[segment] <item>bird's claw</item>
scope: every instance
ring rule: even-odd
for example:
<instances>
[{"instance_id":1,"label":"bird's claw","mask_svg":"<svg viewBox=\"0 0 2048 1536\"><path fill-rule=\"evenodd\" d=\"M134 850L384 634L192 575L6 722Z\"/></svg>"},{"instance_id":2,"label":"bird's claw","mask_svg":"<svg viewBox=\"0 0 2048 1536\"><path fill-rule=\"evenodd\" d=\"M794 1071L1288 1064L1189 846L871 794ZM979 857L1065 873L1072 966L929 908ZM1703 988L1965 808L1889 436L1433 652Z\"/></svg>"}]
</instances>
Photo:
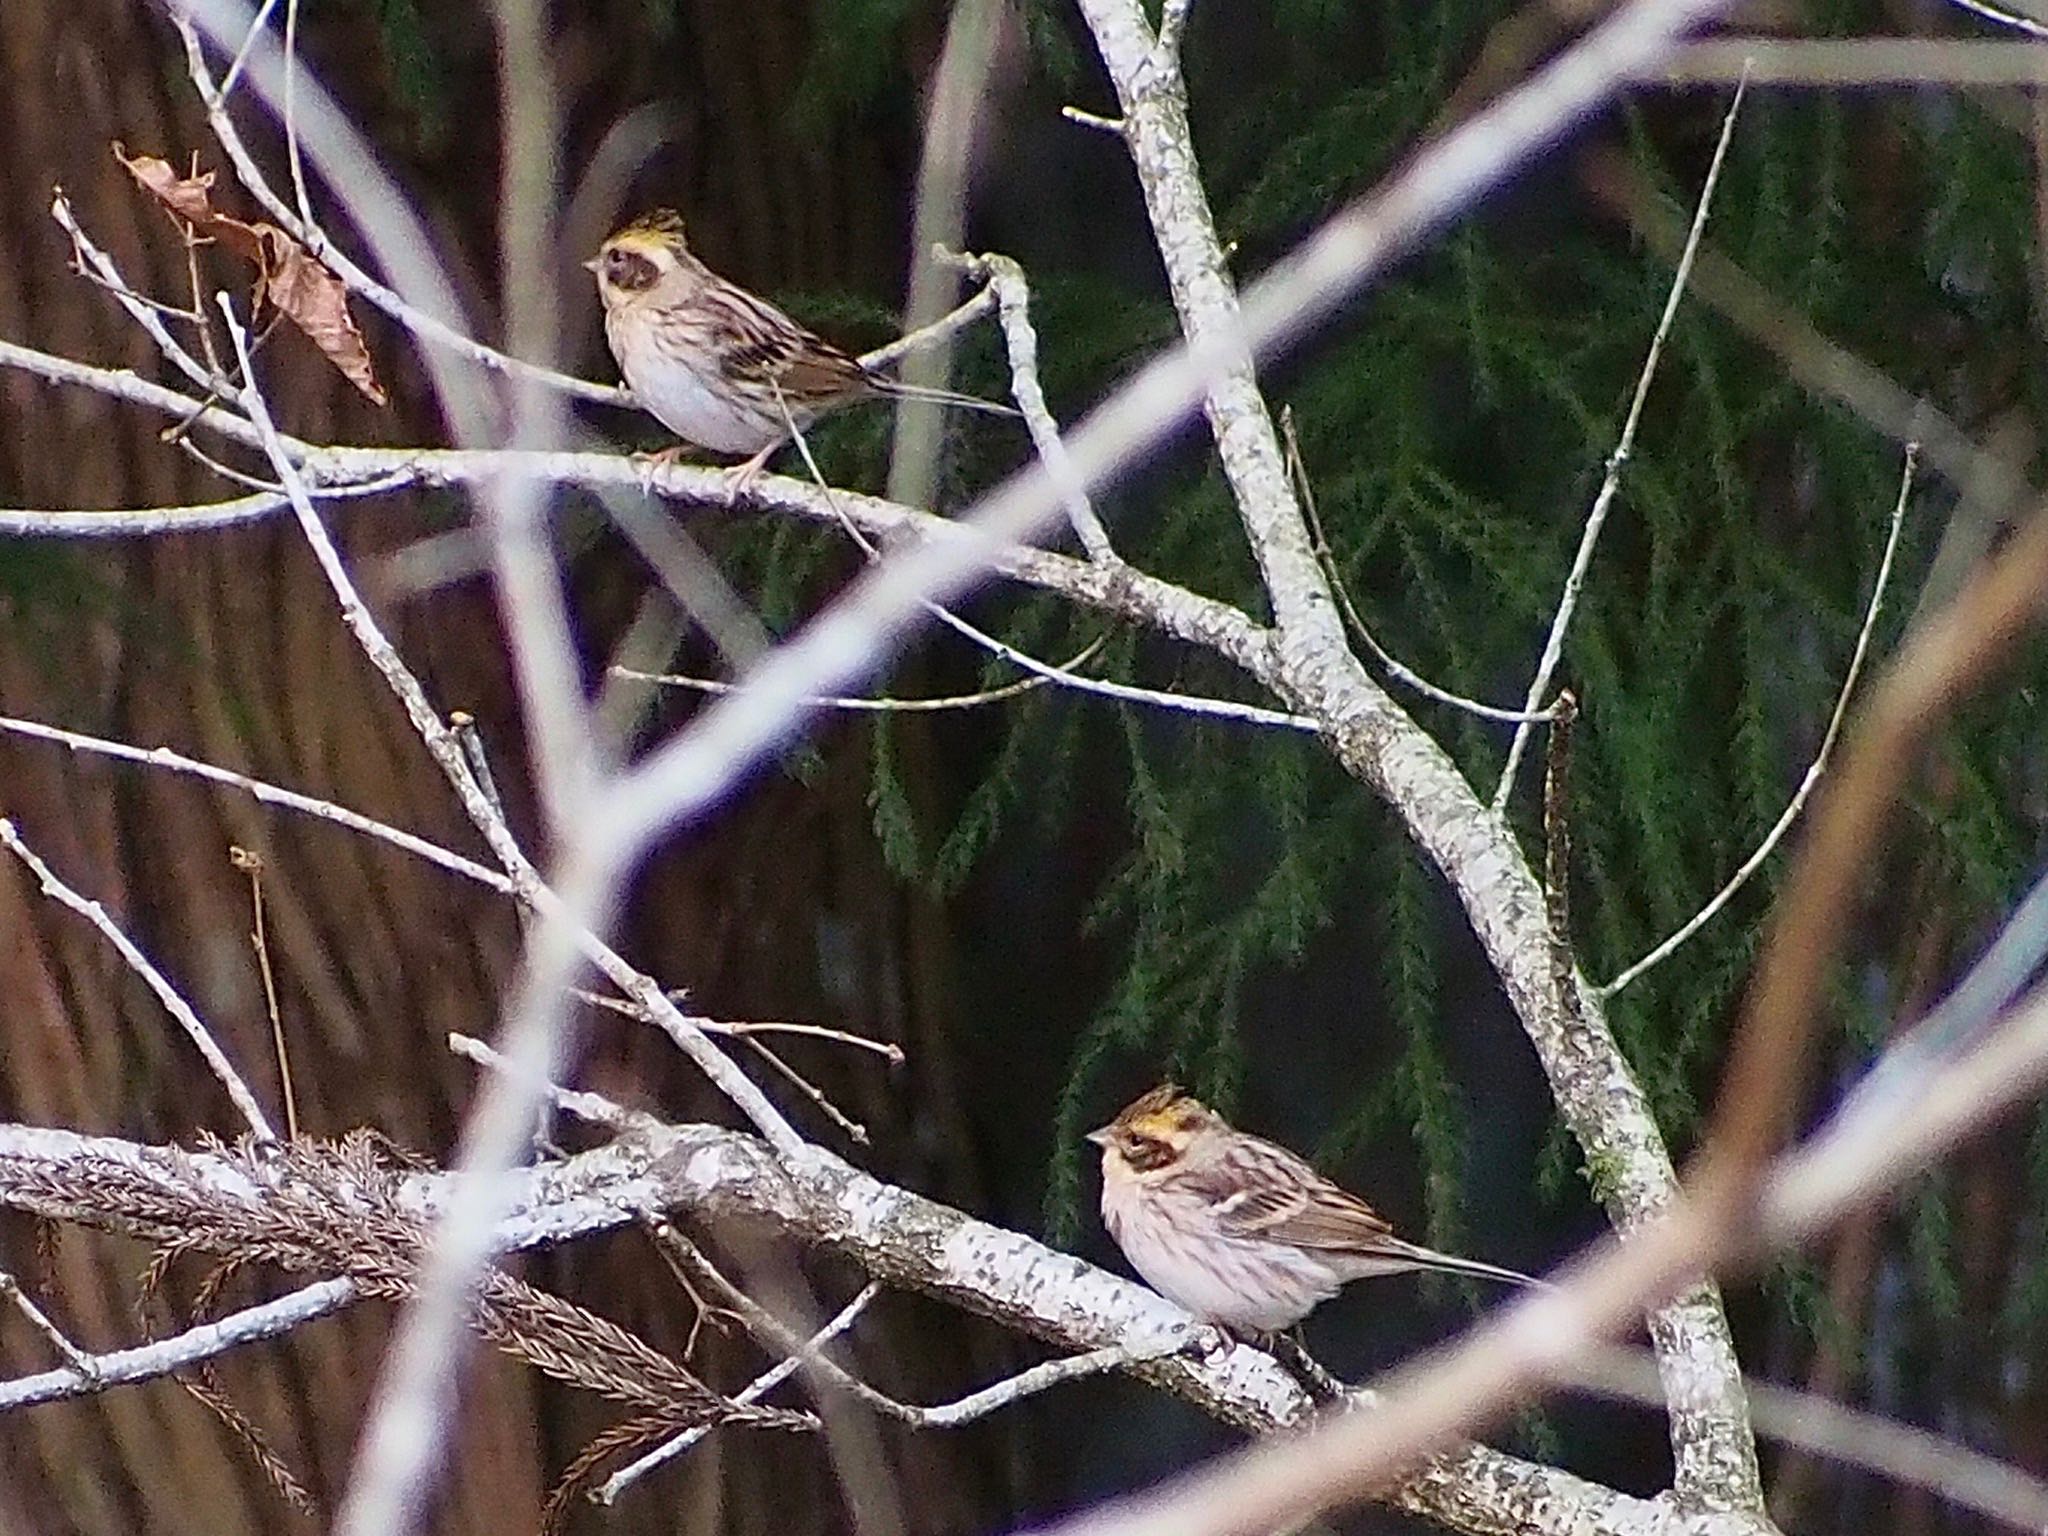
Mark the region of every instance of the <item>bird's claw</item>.
<instances>
[{"instance_id":1,"label":"bird's claw","mask_svg":"<svg viewBox=\"0 0 2048 1536\"><path fill-rule=\"evenodd\" d=\"M1196 1324L1187 1328L1176 1352L1185 1357L1204 1362L1211 1361L1230 1351L1237 1343L1228 1330L1214 1324Z\"/></svg>"},{"instance_id":2,"label":"bird's claw","mask_svg":"<svg viewBox=\"0 0 2048 1536\"><path fill-rule=\"evenodd\" d=\"M679 461L684 449L679 444L653 452L637 452L631 455L637 484L643 495L651 499L656 495L655 478L661 470Z\"/></svg>"}]
</instances>

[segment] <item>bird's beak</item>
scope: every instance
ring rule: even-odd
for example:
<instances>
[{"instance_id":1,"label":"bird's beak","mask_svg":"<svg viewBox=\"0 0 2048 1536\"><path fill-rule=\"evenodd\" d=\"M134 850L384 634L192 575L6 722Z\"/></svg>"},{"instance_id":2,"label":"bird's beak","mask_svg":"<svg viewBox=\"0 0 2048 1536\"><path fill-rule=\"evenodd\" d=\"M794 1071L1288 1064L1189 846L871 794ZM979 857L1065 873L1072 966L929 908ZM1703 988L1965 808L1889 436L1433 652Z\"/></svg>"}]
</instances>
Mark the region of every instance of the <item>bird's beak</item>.
<instances>
[{"instance_id":1,"label":"bird's beak","mask_svg":"<svg viewBox=\"0 0 2048 1536\"><path fill-rule=\"evenodd\" d=\"M601 264L601 257L592 257L579 264L586 270L595 273L599 271Z\"/></svg>"},{"instance_id":2,"label":"bird's beak","mask_svg":"<svg viewBox=\"0 0 2048 1536\"><path fill-rule=\"evenodd\" d=\"M1085 1140L1100 1147L1108 1147L1110 1140L1110 1127L1105 1126L1085 1134Z\"/></svg>"}]
</instances>

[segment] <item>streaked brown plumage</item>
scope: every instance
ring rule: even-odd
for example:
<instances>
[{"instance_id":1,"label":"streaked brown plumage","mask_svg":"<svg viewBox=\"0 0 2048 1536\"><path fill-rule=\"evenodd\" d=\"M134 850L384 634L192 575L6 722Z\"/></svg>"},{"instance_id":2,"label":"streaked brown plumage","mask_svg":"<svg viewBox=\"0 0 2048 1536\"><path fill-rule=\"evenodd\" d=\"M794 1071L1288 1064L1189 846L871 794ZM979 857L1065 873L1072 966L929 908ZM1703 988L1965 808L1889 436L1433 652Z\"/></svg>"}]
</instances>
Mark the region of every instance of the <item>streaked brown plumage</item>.
<instances>
[{"instance_id":1,"label":"streaked brown plumage","mask_svg":"<svg viewBox=\"0 0 2048 1536\"><path fill-rule=\"evenodd\" d=\"M878 375L768 302L713 272L688 249L680 216L664 208L613 233L586 267L594 273L605 313L606 338L628 385L647 410L685 441L711 451L755 456L735 471L737 491L796 430L842 405L879 397L910 398L1015 416L1009 407L950 391L921 389Z\"/></svg>"},{"instance_id":2,"label":"streaked brown plumage","mask_svg":"<svg viewBox=\"0 0 2048 1536\"><path fill-rule=\"evenodd\" d=\"M1168 1083L1143 1095L1088 1138L1102 1149L1102 1214L1112 1236L1147 1283L1203 1320L1244 1332L1263 1333L1289 1328L1350 1280L1417 1269L1436 1269L1517 1284L1538 1283L1514 1271L1437 1252L1401 1239L1368 1204L1315 1171L1304 1159L1271 1141L1237 1130L1207 1106Z\"/></svg>"}]
</instances>

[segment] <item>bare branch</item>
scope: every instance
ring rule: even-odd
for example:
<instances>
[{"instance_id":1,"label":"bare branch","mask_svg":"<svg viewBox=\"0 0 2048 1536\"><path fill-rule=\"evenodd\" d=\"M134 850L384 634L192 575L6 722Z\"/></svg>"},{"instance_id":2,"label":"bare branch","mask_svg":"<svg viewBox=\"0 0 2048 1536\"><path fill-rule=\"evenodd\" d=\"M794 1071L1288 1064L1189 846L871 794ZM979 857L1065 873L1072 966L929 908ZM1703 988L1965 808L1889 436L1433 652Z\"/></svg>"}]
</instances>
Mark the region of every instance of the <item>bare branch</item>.
<instances>
[{"instance_id":1,"label":"bare branch","mask_svg":"<svg viewBox=\"0 0 2048 1536\"><path fill-rule=\"evenodd\" d=\"M1709 922L1746 883L1782 842L1821 779L1865 660L1898 543L1917 464L1917 445L1907 446L1901 483L1869 602L1833 712L1814 757L1784 812L1745 862L1692 918L1611 980L1593 987L1596 995L1604 999L1613 995L1667 958Z\"/></svg>"},{"instance_id":2,"label":"bare branch","mask_svg":"<svg viewBox=\"0 0 2048 1536\"><path fill-rule=\"evenodd\" d=\"M941 249L936 257L985 280L1000 306L1000 320L1012 371L1012 392L1040 458L1062 498L1070 522L1090 559L1099 563L1117 561L1111 541L1088 496L1086 482L1075 467L1044 398L1037 371L1038 337L1029 317L1029 290L1021 266L1009 257L996 254L957 254Z\"/></svg>"},{"instance_id":3,"label":"bare branch","mask_svg":"<svg viewBox=\"0 0 2048 1536\"><path fill-rule=\"evenodd\" d=\"M1676 86L1735 82L1747 73L1753 85L1779 87L1848 88L1945 86L1992 88L2039 85L2048 80L2048 60L2035 42L1921 37L1804 38L1716 37L1687 44L1636 78L1643 84Z\"/></svg>"},{"instance_id":4,"label":"bare branch","mask_svg":"<svg viewBox=\"0 0 2048 1536\"><path fill-rule=\"evenodd\" d=\"M101 1380L97 1362L80 1348L52 1321L26 1292L12 1273L0 1269L0 1298L12 1303L34 1330L46 1340L81 1381L97 1385Z\"/></svg>"},{"instance_id":5,"label":"bare branch","mask_svg":"<svg viewBox=\"0 0 2048 1536\"><path fill-rule=\"evenodd\" d=\"M112 1387L154 1379L217 1356L243 1344L274 1338L349 1304L358 1293L352 1281L333 1278L312 1284L281 1298L255 1306L138 1347L89 1356L84 1364L0 1382L0 1411L94 1394Z\"/></svg>"},{"instance_id":6,"label":"bare branch","mask_svg":"<svg viewBox=\"0 0 2048 1536\"><path fill-rule=\"evenodd\" d=\"M878 1283L870 1281L831 1319L805 1342L804 1352L791 1354L733 1395L732 1401L741 1404L756 1402L798 1369L806 1354L816 1352L848 1329L882 1290ZM609 1506L633 1482L694 1446L710 1432L709 1426L696 1426L668 1440L626 1466L589 1493L592 1503Z\"/></svg>"},{"instance_id":7,"label":"bare branch","mask_svg":"<svg viewBox=\"0 0 2048 1536\"><path fill-rule=\"evenodd\" d=\"M1989 21L2017 30L2037 39L2048 39L2048 26L2035 18L2002 6L1991 4L1986 0L1948 0L1951 4Z\"/></svg>"},{"instance_id":8,"label":"bare branch","mask_svg":"<svg viewBox=\"0 0 2048 1536\"><path fill-rule=\"evenodd\" d=\"M1694 217L1619 436L1582 531L1580 541L1524 704L1525 710L1536 711L1548 692L1597 542L1630 456L1646 401L1696 257L1748 83L1747 75L1739 82L1724 118L1721 132L1695 208ZM1533 728L1525 722L1516 729L1491 805L1496 814L1503 812L1513 788L1516 772Z\"/></svg>"},{"instance_id":9,"label":"bare branch","mask_svg":"<svg viewBox=\"0 0 2048 1536\"><path fill-rule=\"evenodd\" d=\"M179 754L164 747L147 749L14 717L0 716L0 732L57 744L72 750L169 770L247 792L257 800L314 817L382 841L458 875L508 895L518 895L513 881L500 873L417 836L341 806Z\"/></svg>"},{"instance_id":10,"label":"bare branch","mask_svg":"<svg viewBox=\"0 0 2048 1536\"><path fill-rule=\"evenodd\" d=\"M1747 1384L1754 1421L1761 1434L1907 1485L1924 1487L1955 1503L2035 1534L2048 1528L2048 1483L1961 1444L1892 1419L1833 1402L1818 1394L1751 1379ZM1662 1391L1653 1363L1638 1351L1616 1346L1587 1345L1574 1356L1563 1384L1654 1407L1662 1406Z\"/></svg>"},{"instance_id":11,"label":"bare branch","mask_svg":"<svg viewBox=\"0 0 2048 1536\"><path fill-rule=\"evenodd\" d=\"M672 1253L698 1281L722 1295L764 1345L795 1358L799 1366L879 1413L917 1428L953 1428L963 1426L1053 1386L1189 1352L1198 1341L1183 1327L1142 1343L1114 1345L1043 1363L947 1404L928 1407L903 1403L884 1394L828 1358L817 1343L810 1343L729 1281L698 1249L668 1228Z\"/></svg>"},{"instance_id":12,"label":"bare branch","mask_svg":"<svg viewBox=\"0 0 2048 1536\"><path fill-rule=\"evenodd\" d=\"M190 1005L97 902L84 897L66 883L22 840L11 819L0 818L0 844L13 852L36 877L42 892L79 914L101 932L128 966L151 990L192 1041L249 1129L264 1141L276 1140L274 1131L250 1089L214 1039L212 1033Z\"/></svg>"}]
</instances>

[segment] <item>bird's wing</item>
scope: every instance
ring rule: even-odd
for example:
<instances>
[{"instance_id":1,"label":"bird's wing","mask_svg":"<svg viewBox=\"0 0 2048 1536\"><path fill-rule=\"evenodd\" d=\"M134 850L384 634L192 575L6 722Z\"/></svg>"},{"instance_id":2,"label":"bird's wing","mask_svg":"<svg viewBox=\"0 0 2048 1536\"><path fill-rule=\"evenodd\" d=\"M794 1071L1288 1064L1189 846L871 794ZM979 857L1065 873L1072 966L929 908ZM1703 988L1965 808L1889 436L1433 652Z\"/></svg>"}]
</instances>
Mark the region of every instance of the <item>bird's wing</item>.
<instances>
[{"instance_id":1,"label":"bird's wing","mask_svg":"<svg viewBox=\"0 0 2048 1536\"><path fill-rule=\"evenodd\" d=\"M873 386L867 371L852 357L794 321L780 309L734 285L722 285L714 294L731 320L732 341L719 358L725 375L739 381L773 380L794 406L830 401L866 391ZM712 299L714 290L707 290L705 298Z\"/></svg>"},{"instance_id":2,"label":"bird's wing","mask_svg":"<svg viewBox=\"0 0 2048 1536\"><path fill-rule=\"evenodd\" d=\"M1264 1239L1306 1248L1345 1251L1380 1250L1393 1235L1391 1225L1365 1202L1316 1172L1309 1164L1279 1146L1246 1137L1233 1158L1204 1181L1212 1215L1224 1231L1233 1236Z\"/></svg>"}]
</instances>

